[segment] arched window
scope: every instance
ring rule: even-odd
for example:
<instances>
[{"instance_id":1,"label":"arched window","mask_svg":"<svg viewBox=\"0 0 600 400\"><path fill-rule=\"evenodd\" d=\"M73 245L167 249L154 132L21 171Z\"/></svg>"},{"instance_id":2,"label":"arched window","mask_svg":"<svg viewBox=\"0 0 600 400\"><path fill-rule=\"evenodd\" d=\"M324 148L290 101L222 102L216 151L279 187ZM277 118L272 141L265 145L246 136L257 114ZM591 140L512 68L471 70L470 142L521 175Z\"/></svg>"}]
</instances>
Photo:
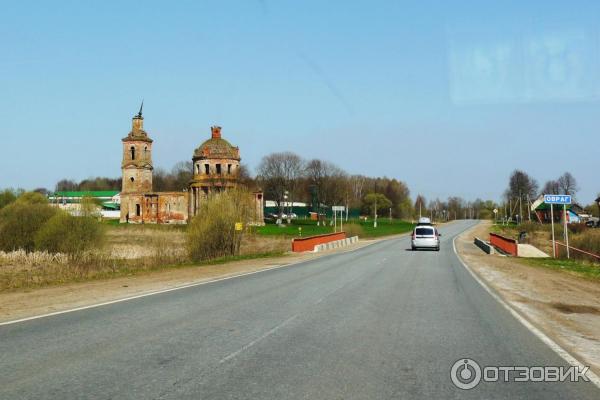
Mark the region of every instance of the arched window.
<instances>
[{"instance_id":1,"label":"arched window","mask_svg":"<svg viewBox=\"0 0 600 400\"><path fill-rule=\"evenodd\" d=\"M199 176L200 172L200 164L196 164L196 174L198 174Z\"/></svg>"},{"instance_id":2,"label":"arched window","mask_svg":"<svg viewBox=\"0 0 600 400\"><path fill-rule=\"evenodd\" d=\"M135 180L134 177L131 177L130 180L132 182L136 181Z\"/></svg>"},{"instance_id":3,"label":"arched window","mask_svg":"<svg viewBox=\"0 0 600 400\"><path fill-rule=\"evenodd\" d=\"M131 160L135 160L135 147L133 146L130 147Z\"/></svg>"},{"instance_id":4,"label":"arched window","mask_svg":"<svg viewBox=\"0 0 600 400\"><path fill-rule=\"evenodd\" d=\"M148 149L146 145L144 148L144 158L147 158L148 157L147 152L148 154Z\"/></svg>"},{"instance_id":5,"label":"arched window","mask_svg":"<svg viewBox=\"0 0 600 400\"><path fill-rule=\"evenodd\" d=\"M210 174L210 168L209 164L204 164L205 172L205 174L208 174L206 175Z\"/></svg>"}]
</instances>

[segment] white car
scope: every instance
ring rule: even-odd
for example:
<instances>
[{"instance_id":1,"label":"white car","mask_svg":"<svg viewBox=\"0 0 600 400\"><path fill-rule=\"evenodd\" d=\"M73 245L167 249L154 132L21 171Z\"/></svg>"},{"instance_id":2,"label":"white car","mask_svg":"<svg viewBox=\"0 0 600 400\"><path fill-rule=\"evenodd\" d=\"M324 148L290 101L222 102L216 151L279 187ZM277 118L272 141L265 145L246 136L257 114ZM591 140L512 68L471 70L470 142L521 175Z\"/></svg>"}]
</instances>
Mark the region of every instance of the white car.
<instances>
[{"instance_id":1,"label":"white car","mask_svg":"<svg viewBox=\"0 0 600 400\"><path fill-rule=\"evenodd\" d=\"M422 248L433 249L439 252L440 248L440 241L439 237L441 236L435 227L431 225L418 225L414 228L411 240L411 246L413 251Z\"/></svg>"}]
</instances>

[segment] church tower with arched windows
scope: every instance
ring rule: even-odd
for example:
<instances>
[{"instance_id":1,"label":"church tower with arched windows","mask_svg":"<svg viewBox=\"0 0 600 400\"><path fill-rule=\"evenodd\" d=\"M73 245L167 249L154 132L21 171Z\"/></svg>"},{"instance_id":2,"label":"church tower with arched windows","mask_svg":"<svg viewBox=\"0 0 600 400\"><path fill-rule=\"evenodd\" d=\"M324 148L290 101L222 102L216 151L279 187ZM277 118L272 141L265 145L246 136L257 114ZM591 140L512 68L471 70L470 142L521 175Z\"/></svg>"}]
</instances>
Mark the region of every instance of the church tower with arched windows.
<instances>
[{"instance_id":1,"label":"church tower with arched windows","mask_svg":"<svg viewBox=\"0 0 600 400\"><path fill-rule=\"evenodd\" d=\"M139 224L184 224L199 213L200 204L208 199L210 193L216 193L238 186L240 163L239 148L232 145L221 137L221 127L213 126L211 137L195 150L190 170L190 180L188 184L173 191L153 192L153 182L152 141L143 127L142 107L132 120L132 128L128 135L122 139L123 150L122 155L122 190L120 194L120 222ZM263 224L263 199L262 192L258 191L253 193L256 209L256 224Z\"/></svg>"},{"instance_id":2,"label":"church tower with arched windows","mask_svg":"<svg viewBox=\"0 0 600 400\"><path fill-rule=\"evenodd\" d=\"M132 118L132 129L126 137L122 139L123 147L122 170L122 193L141 193L152 192L152 175L153 171L152 156L152 143L153 141L143 129L143 122L142 109L141 107L139 113Z\"/></svg>"}]
</instances>

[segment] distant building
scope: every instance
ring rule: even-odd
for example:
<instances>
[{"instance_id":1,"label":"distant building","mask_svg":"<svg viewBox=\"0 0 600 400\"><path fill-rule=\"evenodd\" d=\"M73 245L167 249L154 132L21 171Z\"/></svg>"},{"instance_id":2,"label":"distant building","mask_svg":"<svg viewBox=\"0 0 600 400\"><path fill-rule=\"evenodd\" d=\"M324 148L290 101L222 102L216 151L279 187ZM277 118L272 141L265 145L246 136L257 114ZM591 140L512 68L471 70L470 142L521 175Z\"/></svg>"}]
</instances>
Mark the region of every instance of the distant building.
<instances>
[{"instance_id":1,"label":"distant building","mask_svg":"<svg viewBox=\"0 0 600 400\"><path fill-rule=\"evenodd\" d=\"M550 205L544 202L544 197L542 195L531 204L531 211L533 211L537 217L538 221L542 223L551 223L551 209ZM568 223L575 223L584 222L585 218L583 207L576 203L565 206L567 211L566 216ZM563 206L555 205L553 211L555 223L563 220Z\"/></svg>"},{"instance_id":2,"label":"distant building","mask_svg":"<svg viewBox=\"0 0 600 400\"><path fill-rule=\"evenodd\" d=\"M98 210L99 214L106 218L119 218L120 214L119 210L120 206L120 191L58 191L49 195L48 198L50 204L69 212L74 215L77 215L81 209L81 203L84 198L91 198L98 206Z\"/></svg>"},{"instance_id":3,"label":"distant building","mask_svg":"<svg viewBox=\"0 0 600 400\"><path fill-rule=\"evenodd\" d=\"M143 117L141 111L132 119L132 131L123 139L122 168L122 191L120 195L120 223L187 223L190 218L198 214L201 203L207 199L209 194L237 187L241 157L238 149L221 137L221 127L215 126L211 128L211 138L205 141L194 151L190 167L193 168L193 177L187 189L177 192L153 192L153 173L152 150L153 141L143 127ZM252 194L256 208L257 223L263 223L263 194L259 191Z\"/></svg>"}]
</instances>

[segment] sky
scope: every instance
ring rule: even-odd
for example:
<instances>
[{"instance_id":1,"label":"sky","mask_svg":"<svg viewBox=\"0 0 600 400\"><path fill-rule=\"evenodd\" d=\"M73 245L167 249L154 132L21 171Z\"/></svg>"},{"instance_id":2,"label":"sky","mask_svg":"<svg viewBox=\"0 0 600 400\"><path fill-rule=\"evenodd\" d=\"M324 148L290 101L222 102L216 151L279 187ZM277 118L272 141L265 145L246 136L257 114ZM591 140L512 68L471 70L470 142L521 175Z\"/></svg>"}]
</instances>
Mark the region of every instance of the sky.
<instances>
[{"instance_id":1,"label":"sky","mask_svg":"<svg viewBox=\"0 0 600 400\"><path fill-rule=\"evenodd\" d=\"M121 140L131 129L131 119L144 99L144 128L154 140L154 166L168 169L181 160L191 160L193 149L209 137L211 125L221 125L223 136L241 149L242 162L254 170L264 155L277 151L294 151L306 159L319 158L333 162L350 173L397 178L407 183L414 198L420 192L429 200L454 195L469 199L500 199L513 169L520 168L536 178L541 185L569 170L579 182L578 200L587 205L599 194L600 98L600 1L446 1L307 1L287 0L201 1L108 1L0 2L0 187L51 188L63 177L78 180L94 176L120 177Z\"/></svg>"}]
</instances>

